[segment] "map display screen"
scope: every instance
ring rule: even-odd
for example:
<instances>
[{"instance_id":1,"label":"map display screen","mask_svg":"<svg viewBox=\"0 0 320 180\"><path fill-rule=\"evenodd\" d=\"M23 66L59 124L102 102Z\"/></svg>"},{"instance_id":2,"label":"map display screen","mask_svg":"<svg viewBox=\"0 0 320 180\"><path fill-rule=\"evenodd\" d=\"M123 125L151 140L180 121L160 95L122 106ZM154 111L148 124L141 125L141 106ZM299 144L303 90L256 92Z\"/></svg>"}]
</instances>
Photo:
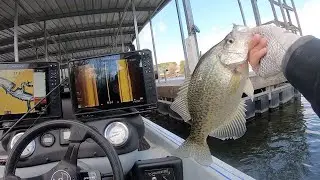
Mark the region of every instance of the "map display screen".
<instances>
[{"instance_id":1,"label":"map display screen","mask_svg":"<svg viewBox=\"0 0 320 180\"><path fill-rule=\"evenodd\" d=\"M46 73L44 69L32 69L25 68L21 69L0 69L0 95L1 99L0 104L0 115L7 115L24 114L35 106L40 100L46 96ZM45 99L34 109L29 113L45 113L45 107L47 103L47 99Z\"/></svg>"}]
</instances>

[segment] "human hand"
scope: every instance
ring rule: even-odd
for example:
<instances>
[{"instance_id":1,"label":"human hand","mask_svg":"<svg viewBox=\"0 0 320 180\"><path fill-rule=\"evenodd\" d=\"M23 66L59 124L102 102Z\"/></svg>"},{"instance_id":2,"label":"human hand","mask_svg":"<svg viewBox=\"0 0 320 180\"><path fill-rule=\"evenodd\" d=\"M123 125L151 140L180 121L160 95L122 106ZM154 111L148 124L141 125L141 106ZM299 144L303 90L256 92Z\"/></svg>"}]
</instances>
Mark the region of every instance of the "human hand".
<instances>
[{"instance_id":1,"label":"human hand","mask_svg":"<svg viewBox=\"0 0 320 180\"><path fill-rule=\"evenodd\" d=\"M267 51L267 42L266 38L263 37L259 34L254 34L254 35L249 43L249 47L248 60L253 69L257 69L260 63L261 58L262 58L266 55Z\"/></svg>"},{"instance_id":2,"label":"human hand","mask_svg":"<svg viewBox=\"0 0 320 180\"><path fill-rule=\"evenodd\" d=\"M278 27L273 25L261 25L263 26L258 26L251 29L253 36L252 40L249 44L249 49L248 60L256 74L262 77L267 78L278 74L283 71L284 68L282 64L285 55L290 46L298 39L301 37L293 33L287 31L283 28Z\"/></svg>"}]
</instances>

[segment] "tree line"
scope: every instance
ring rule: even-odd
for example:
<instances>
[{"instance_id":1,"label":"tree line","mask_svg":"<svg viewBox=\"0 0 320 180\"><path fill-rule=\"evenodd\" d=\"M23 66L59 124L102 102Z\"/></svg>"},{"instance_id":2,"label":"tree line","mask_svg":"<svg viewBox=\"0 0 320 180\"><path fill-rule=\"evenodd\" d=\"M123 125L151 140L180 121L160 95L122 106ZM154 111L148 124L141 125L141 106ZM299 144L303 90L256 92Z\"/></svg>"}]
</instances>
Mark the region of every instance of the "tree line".
<instances>
[{"instance_id":1,"label":"tree line","mask_svg":"<svg viewBox=\"0 0 320 180\"><path fill-rule=\"evenodd\" d=\"M184 75L185 62L183 59L178 66L177 62L167 62L158 64L158 68L159 70L158 74L164 75L163 74L166 70L166 75L171 76ZM156 70L156 66L154 66L155 72Z\"/></svg>"}]
</instances>

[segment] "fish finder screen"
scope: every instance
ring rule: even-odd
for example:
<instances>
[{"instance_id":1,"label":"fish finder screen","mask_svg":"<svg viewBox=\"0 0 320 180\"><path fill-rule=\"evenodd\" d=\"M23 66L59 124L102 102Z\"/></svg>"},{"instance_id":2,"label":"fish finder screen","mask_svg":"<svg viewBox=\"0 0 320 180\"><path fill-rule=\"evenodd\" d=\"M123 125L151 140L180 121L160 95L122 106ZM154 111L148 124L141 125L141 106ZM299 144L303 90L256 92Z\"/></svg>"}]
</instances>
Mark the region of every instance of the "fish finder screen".
<instances>
[{"instance_id":1,"label":"fish finder screen","mask_svg":"<svg viewBox=\"0 0 320 180\"><path fill-rule=\"evenodd\" d=\"M40 69L0 69L0 99L1 97L0 106L0 115L6 115L23 114L27 112L37 104L42 98L46 96L46 74L44 70ZM45 113L45 108L47 102L45 98L39 105L30 112L33 113Z\"/></svg>"},{"instance_id":2,"label":"fish finder screen","mask_svg":"<svg viewBox=\"0 0 320 180\"><path fill-rule=\"evenodd\" d=\"M109 109L120 108L135 105L144 104L146 100L143 72L142 64L140 58L122 58L118 55L107 56L86 60L76 61L77 65L72 66L75 80L76 105L78 109L90 108Z\"/></svg>"}]
</instances>

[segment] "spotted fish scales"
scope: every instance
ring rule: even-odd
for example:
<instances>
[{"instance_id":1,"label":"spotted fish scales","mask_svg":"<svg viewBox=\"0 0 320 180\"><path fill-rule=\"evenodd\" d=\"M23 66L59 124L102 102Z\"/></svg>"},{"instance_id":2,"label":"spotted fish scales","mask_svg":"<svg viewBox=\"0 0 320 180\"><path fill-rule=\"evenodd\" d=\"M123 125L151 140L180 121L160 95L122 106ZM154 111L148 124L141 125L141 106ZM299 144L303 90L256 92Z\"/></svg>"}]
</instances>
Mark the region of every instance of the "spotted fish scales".
<instances>
[{"instance_id":1,"label":"spotted fish scales","mask_svg":"<svg viewBox=\"0 0 320 180\"><path fill-rule=\"evenodd\" d=\"M206 139L209 134L220 139L236 139L244 135L246 131L245 105L241 98L243 93L246 93L249 97L253 98L253 88L249 78L249 66L247 62L248 44L250 34L249 29L245 27L235 25L232 31L219 43L206 52L200 59L191 77L187 77L179 92L177 97L170 107L182 117L186 121L190 121L191 127L191 131L189 136L186 140L173 154L179 157L192 157L199 163L203 165L211 165L212 159Z\"/></svg>"}]
</instances>

